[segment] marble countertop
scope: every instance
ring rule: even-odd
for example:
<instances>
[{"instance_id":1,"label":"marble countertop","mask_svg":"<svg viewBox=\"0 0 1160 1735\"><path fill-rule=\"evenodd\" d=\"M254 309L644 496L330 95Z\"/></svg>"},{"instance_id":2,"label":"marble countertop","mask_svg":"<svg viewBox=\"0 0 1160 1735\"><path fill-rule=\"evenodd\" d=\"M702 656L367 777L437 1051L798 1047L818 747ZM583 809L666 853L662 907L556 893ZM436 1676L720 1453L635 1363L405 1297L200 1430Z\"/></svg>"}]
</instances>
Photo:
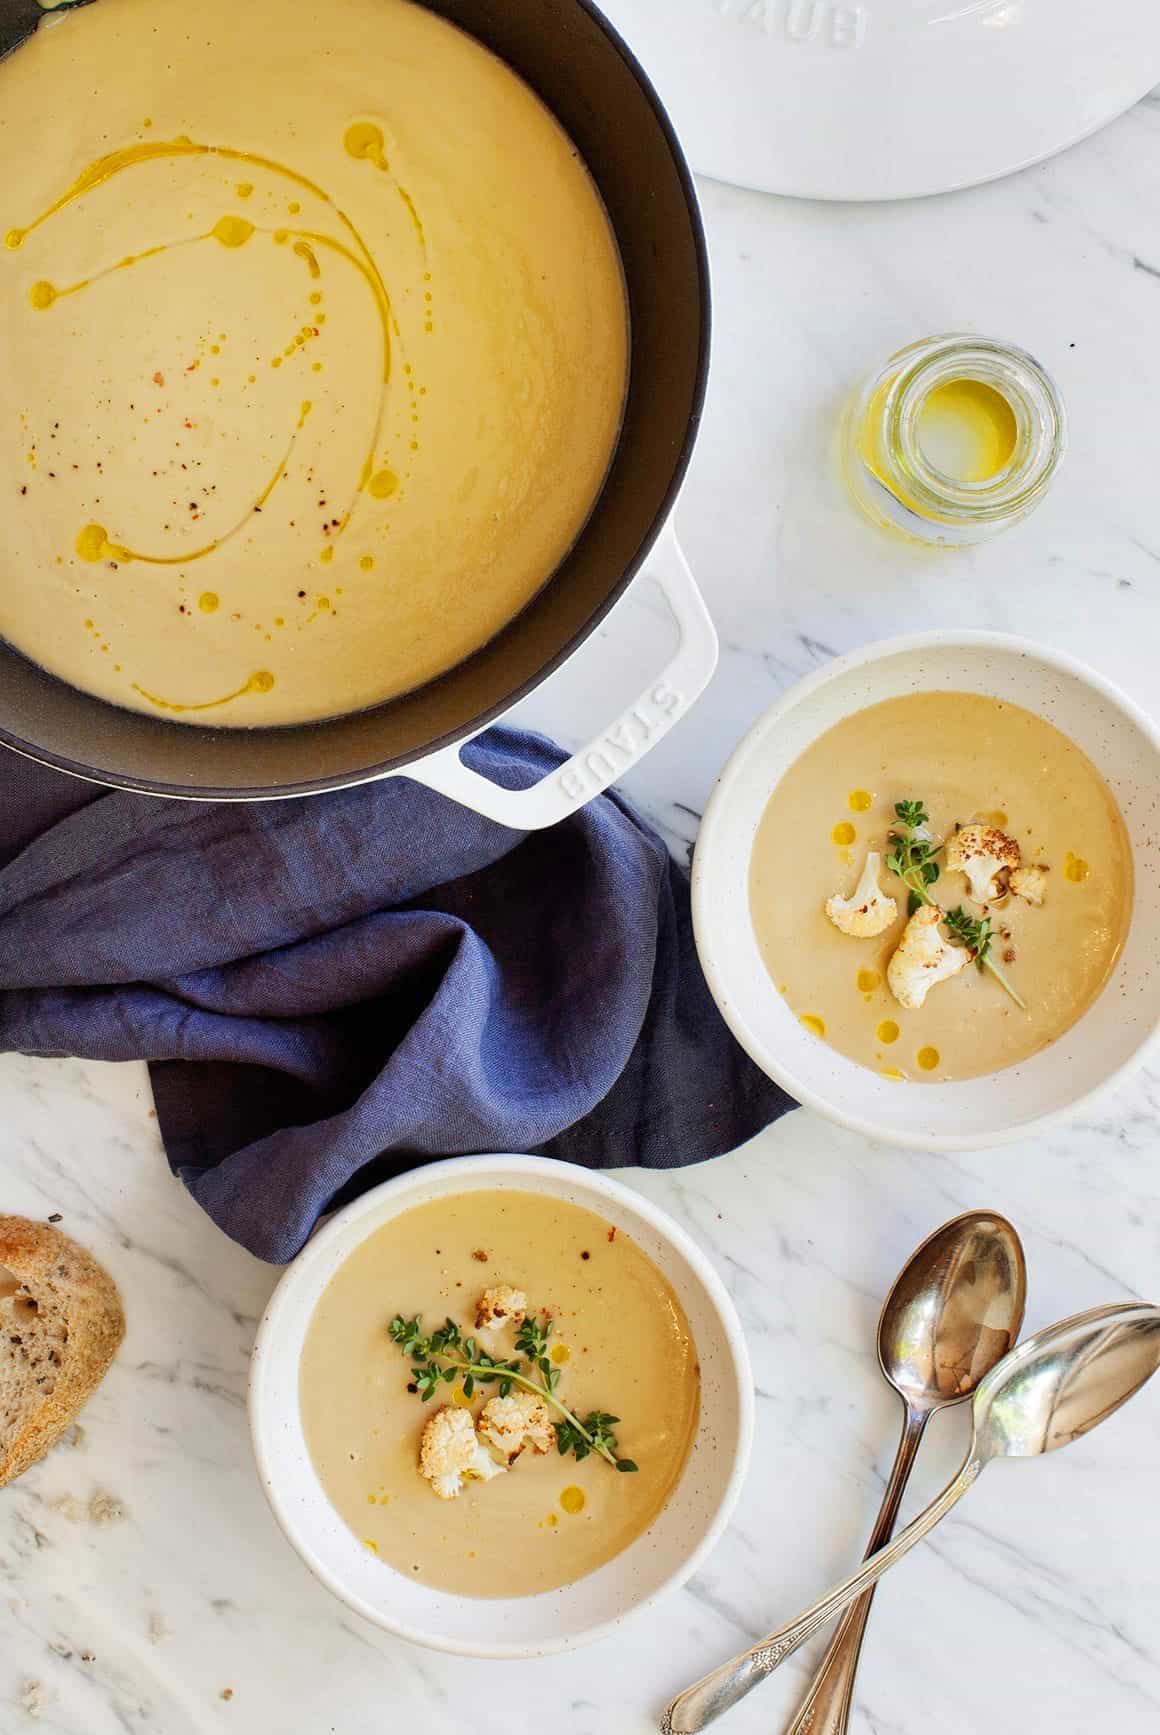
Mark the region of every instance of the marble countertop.
<instances>
[{"instance_id":1,"label":"marble countertop","mask_svg":"<svg viewBox=\"0 0 1160 1735\"><path fill-rule=\"evenodd\" d=\"M799 1111L742 1150L690 1171L625 1177L685 1222L714 1259L737 1301L752 1349L758 1392L757 1450L741 1508L722 1545L689 1586L600 1647L536 1663L496 1665L426 1653L378 1634L332 1600L293 1556L266 1509L249 1456L244 1401L248 1345L276 1274L221 1237L166 1171L143 1067L1 1059L3 1207L41 1217L53 1211L114 1270L128 1304L128 1338L74 1445L61 1447L0 1500L0 1733L211 1735L464 1735L646 1735L671 1691L805 1604L858 1559L893 1451L898 1415L871 1352L880 1297L912 1247L941 1221L970 1206L1003 1210L1023 1232L1030 1263L1029 1328L1097 1302L1160 1292L1160 1077L1145 1074L1050 1139L953 1159L885 1149ZM742 732L785 686L838 651L903 629L965 624L1027 633L1079 654L1155 708L1160 579L1156 425L1160 391L1160 94L1054 162L982 189L908 205L852 208L796 203L703 184L716 290L715 364L704 429L679 514L679 529L722 632L722 669L699 707L633 773L628 787L679 848L689 843L716 770ZM1155 1482L1160 1390L1150 1390L1097 1435L1046 1461L996 1466L949 1521L881 1587L860 1678L854 1735L1037 1735L1103 1728L1148 1735L1160 1724L1160 1513ZM965 326L1026 344L1056 375L1071 414L1071 453L1055 491L1034 519L982 551L951 556L907 549L857 520L835 481L832 453L838 404L854 378L912 337ZM642 584L623 601L592 647L521 708L524 719L578 745L661 663L668 629L663 603ZM784 1726L807 1670L796 1658L726 1725L738 1735L766 1735ZM907 1501L912 1510L958 1458L966 1418L938 1422Z\"/></svg>"}]
</instances>

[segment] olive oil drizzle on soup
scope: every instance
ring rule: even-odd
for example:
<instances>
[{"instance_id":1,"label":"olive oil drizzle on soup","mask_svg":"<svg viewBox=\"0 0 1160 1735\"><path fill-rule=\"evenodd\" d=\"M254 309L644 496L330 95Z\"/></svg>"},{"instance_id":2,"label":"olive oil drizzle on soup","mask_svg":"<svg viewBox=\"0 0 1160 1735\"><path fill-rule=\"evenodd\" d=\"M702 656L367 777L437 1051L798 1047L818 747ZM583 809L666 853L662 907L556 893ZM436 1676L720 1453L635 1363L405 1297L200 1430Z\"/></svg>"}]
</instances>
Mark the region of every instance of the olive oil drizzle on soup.
<instances>
[{"instance_id":1,"label":"olive oil drizzle on soup","mask_svg":"<svg viewBox=\"0 0 1160 1735\"><path fill-rule=\"evenodd\" d=\"M644 1533L665 1504L679 1477L698 1421L700 1377L687 1319L671 1286L635 1241L583 1207L511 1187L459 1195L409 1210L366 1239L332 1278L311 1321L300 1364L300 1403L308 1447L324 1489L353 1534L383 1561L427 1585L483 1598L526 1595L565 1586L602 1565ZM502 1282L526 1292L529 1311L551 1313L558 1396L579 1417L595 1409L615 1414L620 1454L636 1461L637 1472L619 1475L604 1459L525 1451L508 1471L487 1482L467 1481L456 1499L439 1499L417 1470L423 1425L441 1404L468 1405L476 1416L498 1387L482 1385L468 1401L458 1379L426 1403L407 1390L411 1368L387 1333L394 1314L421 1315L427 1331L451 1316L467 1333L474 1330L474 1308L483 1289ZM503 1360L516 1357L511 1326L478 1339Z\"/></svg>"},{"instance_id":2,"label":"olive oil drizzle on soup","mask_svg":"<svg viewBox=\"0 0 1160 1735\"><path fill-rule=\"evenodd\" d=\"M0 358L3 402L0 634L62 679L115 703L192 725L279 725L365 708L423 683L476 651L530 601L575 540L602 484L617 437L627 374L627 306L616 242L596 188L569 138L527 85L469 35L408 0L104 0L56 19L0 65L0 145L7 168L0 213L0 308L10 340Z\"/></svg>"},{"instance_id":3,"label":"olive oil drizzle on soup","mask_svg":"<svg viewBox=\"0 0 1160 1735\"><path fill-rule=\"evenodd\" d=\"M1063 1035L1092 1003L1108 978L1128 930L1132 898L1131 855L1123 820L1108 787L1085 754L1057 728L1021 707L973 693L928 693L890 699L850 716L820 736L789 769L773 792L756 834L749 874L752 923L772 982L811 1033L859 1063L901 1083L961 1081L1019 1063ZM990 908L997 959L1028 1007L1021 1011L994 978L971 965L930 989L923 1007L907 1011L891 994L886 977L906 919L907 890L885 866L896 801L924 800L936 841L975 820L998 826L1019 842L1024 865L1048 867L1046 901L1038 908L1011 894ZM824 913L827 897L852 893L869 849L883 854L880 887L898 900L899 920L875 939L856 939L838 931ZM929 892L946 911L960 905L977 918L963 874L943 869Z\"/></svg>"}]
</instances>

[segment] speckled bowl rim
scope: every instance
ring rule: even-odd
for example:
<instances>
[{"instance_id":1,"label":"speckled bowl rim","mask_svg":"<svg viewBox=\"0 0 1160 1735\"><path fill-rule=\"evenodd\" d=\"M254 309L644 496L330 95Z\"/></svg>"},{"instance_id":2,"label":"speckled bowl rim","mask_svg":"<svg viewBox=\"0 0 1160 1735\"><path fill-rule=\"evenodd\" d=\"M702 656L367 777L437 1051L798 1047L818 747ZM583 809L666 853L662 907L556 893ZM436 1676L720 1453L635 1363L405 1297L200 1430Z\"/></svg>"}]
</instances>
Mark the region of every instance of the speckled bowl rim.
<instances>
[{"instance_id":1,"label":"speckled bowl rim","mask_svg":"<svg viewBox=\"0 0 1160 1735\"><path fill-rule=\"evenodd\" d=\"M716 857L720 835L729 823L734 796L752 756L792 712L819 691L872 664L921 651L992 651L1006 657L1019 657L1066 676L1085 687L1116 712L1149 744L1160 768L1160 730L1150 716L1116 684L1071 654L1022 636L987 631L939 629L876 641L833 659L793 685L747 730L720 772L702 818L692 868L692 916L698 956L715 1002L736 1038L756 1064L804 1106L848 1130L897 1147L949 1153L989 1148L1035 1137L1082 1114L1086 1108L1137 1072L1160 1045L1160 1005L1130 1055L1090 1088L1084 1088L1052 1109L983 1132L917 1131L893 1124L888 1117L846 1109L812 1085L776 1051L736 1004L733 984L718 955L718 939L727 897ZM1142 897L1160 901L1160 889L1140 873L1137 861L1134 877L1134 916ZM746 888L744 916L756 955ZM984 1076L988 1079L1009 1079L1015 1068ZM918 1088L928 1093L949 1087L925 1084ZM1092 1015L1096 1001L1071 1030ZM857 1066L841 1057L843 1066Z\"/></svg>"},{"instance_id":2,"label":"speckled bowl rim","mask_svg":"<svg viewBox=\"0 0 1160 1735\"><path fill-rule=\"evenodd\" d=\"M286 1538L315 1576L342 1602L376 1626L426 1648L474 1657L513 1660L560 1653L607 1636L687 1581L718 1542L737 1504L748 1468L753 1443L755 1402L750 1356L736 1308L720 1276L688 1232L649 1198L603 1173L549 1159L510 1153L444 1159L391 1179L354 1200L319 1230L282 1274L259 1323L251 1359L248 1400L252 1448L264 1494ZM331 1276L358 1243L420 1200L412 1196L443 1181L449 1194L463 1178L494 1176L496 1183L538 1191L537 1179L564 1180L581 1205L606 1216L610 1205L638 1218L688 1267L720 1329L722 1351L716 1372L736 1407L736 1425L721 1445L729 1464L709 1521L693 1531L671 1572L649 1592L609 1616L534 1642L512 1639L469 1642L408 1621L357 1593L322 1561L302 1531L284 1495L277 1434L270 1408L269 1370L290 1355L297 1369L301 1338L287 1343L284 1328L291 1304L297 1307L303 1294L312 1295L311 1313ZM537 1597L492 1600L439 1595L499 1612L535 1602ZM661 1515L678 1505L692 1463L694 1448ZM362 1220L366 1229L336 1262L333 1254ZM640 1538L597 1572L616 1568L644 1538ZM320 1484L317 1498L330 1508ZM582 1586L597 1573L573 1582Z\"/></svg>"}]
</instances>

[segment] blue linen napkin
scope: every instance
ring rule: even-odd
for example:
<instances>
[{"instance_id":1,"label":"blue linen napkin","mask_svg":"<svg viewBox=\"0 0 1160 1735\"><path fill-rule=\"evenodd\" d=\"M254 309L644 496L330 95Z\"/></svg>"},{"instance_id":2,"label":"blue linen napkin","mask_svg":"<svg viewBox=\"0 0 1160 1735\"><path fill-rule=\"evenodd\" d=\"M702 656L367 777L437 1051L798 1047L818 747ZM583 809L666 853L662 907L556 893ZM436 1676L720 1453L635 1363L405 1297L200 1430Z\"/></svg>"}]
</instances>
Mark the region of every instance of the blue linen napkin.
<instances>
[{"instance_id":1,"label":"blue linen napkin","mask_svg":"<svg viewBox=\"0 0 1160 1735\"><path fill-rule=\"evenodd\" d=\"M0 1050L149 1062L158 1121L171 1167L217 1224L260 1258L281 1263L296 1254L321 1214L378 1181L434 1157L497 1150L538 1152L591 1167L680 1167L732 1148L794 1105L738 1048L713 1004L693 949L687 876L624 799L609 793L552 830L524 834L498 826L403 778L307 799L246 805L180 802L100 790L0 750ZM474 768L512 787L529 784L564 757L546 740L495 727L466 751Z\"/></svg>"}]
</instances>

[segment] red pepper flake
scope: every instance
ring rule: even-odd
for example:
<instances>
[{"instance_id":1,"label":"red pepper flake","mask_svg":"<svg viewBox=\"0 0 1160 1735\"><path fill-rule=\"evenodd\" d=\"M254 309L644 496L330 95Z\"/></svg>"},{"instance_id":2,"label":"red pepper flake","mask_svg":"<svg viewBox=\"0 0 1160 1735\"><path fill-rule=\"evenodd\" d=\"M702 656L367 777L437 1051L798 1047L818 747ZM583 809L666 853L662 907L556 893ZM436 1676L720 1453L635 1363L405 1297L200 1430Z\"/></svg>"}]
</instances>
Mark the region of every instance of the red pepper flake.
<instances>
[{"instance_id":1,"label":"red pepper flake","mask_svg":"<svg viewBox=\"0 0 1160 1735\"><path fill-rule=\"evenodd\" d=\"M609 1228L607 1238L610 1243L614 1242L617 1232L615 1226Z\"/></svg>"},{"instance_id":2,"label":"red pepper flake","mask_svg":"<svg viewBox=\"0 0 1160 1735\"><path fill-rule=\"evenodd\" d=\"M186 367L185 372L191 372L197 370L200 366L200 359L195 359Z\"/></svg>"},{"instance_id":3,"label":"red pepper flake","mask_svg":"<svg viewBox=\"0 0 1160 1735\"><path fill-rule=\"evenodd\" d=\"M163 387L165 383L164 376L162 372L158 370L152 376L153 383L159 387Z\"/></svg>"},{"instance_id":4,"label":"red pepper flake","mask_svg":"<svg viewBox=\"0 0 1160 1735\"><path fill-rule=\"evenodd\" d=\"M191 419L185 418L182 425L187 429L192 430L195 425Z\"/></svg>"}]
</instances>

